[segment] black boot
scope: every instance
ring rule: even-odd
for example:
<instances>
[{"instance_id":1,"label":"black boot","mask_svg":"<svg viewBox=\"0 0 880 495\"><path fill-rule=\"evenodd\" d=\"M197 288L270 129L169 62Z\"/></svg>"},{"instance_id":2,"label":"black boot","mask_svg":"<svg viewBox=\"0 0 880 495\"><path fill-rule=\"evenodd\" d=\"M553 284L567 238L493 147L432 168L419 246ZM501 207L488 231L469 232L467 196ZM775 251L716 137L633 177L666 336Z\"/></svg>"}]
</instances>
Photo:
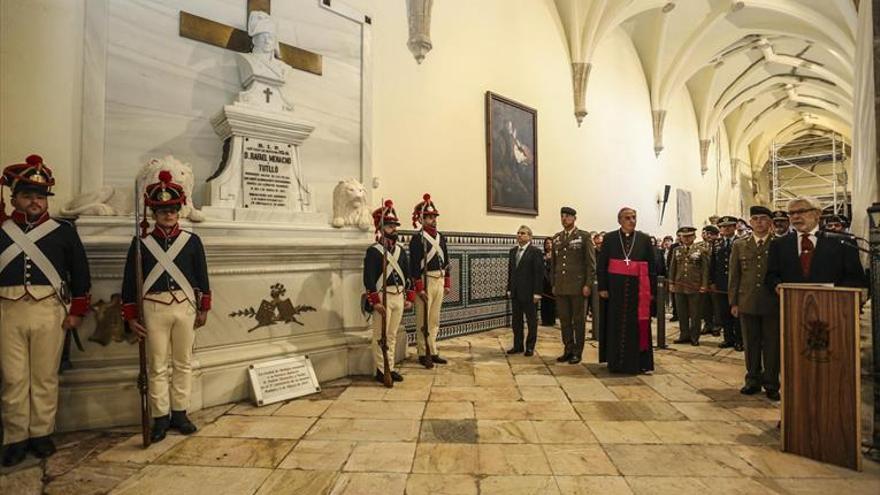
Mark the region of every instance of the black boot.
<instances>
[{"instance_id":1,"label":"black boot","mask_svg":"<svg viewBox=\"0 0 880 495\"><path fill-rule=\"evenodd\" d=\"M382 371L377 370L375 375L374 377L375 381L379 382L380 383L384 383L384 375Z\"/></svg>"},{"instance_id":2,"label":"black boot","mask_svg":"<svg viewBox=\"0 0 880 495\"><path fill-rule=\"evenodd\" d=\"M167 431L170 425L170 420L168 416L162 416L160 417L155 417L151 431L151 443L156 443L161 441L165 439Z\"/></svg>"},{"instance_id":3,"label":"black boot","mask_svg":"<svg viewBox=\"0 0 880 495\"><path fill-rule=\"evenodd\" d=\"M6 467L14 466L20 463L25 459L28 445L28 440L21 441L9 444L5 447L2 459L2 465Z\"/></svg>"},{"instance_id":4,"label":"black boot","mask_svg":"<svg viewBox=\"0 0 880 495\"><path fill-rule=\"evenodd\" d=\"M440 364L447 364L448 360L441 358L439 355L435 354L431 356L431 361L432 359L433 363Z\"/></svg>"},{"instance_id":5,"label":"black boot","mask_svg":"<svg viewBox=\"0 0 880 495\"><path fill-rule=\"evenodd\" d=\"M435 366L434 365L433 361L427 356L419 356L418 361L419 359L419 363L423 365L426 369L431 369Z\"/></svg>"},{"instance_id":6,"label":"black boot","mask_svg":"<svg viewBox=\"0 0 880 495\"><path fill-rule=\"evenodd\" d=\"M53 441L51 439L49 435L40 437L34 437L29 440L29 447L34 456L40 458L46 458L51 456L57 451Z\"/></svg>"},{"instance_id":7,"label":"black boot","mask_svg":"<svg viewBox=\"0 0 880 495\"><path fill-rule=\"evenodd\" d=\"M404 380L402 376L398 372L394 371L391 371L390 373L393 382L401 382Z\"/></svg>"},{"instance_id":8,"label":"black boot","mask_svg":"<svg viewBox=\"0 0 880 495\"><path fill-rule=\"evenodd\" d=\"M184 435L189 435L197 431L197 428L188 418L185 410L181 411L172 411L171 414L170 427L177 430Z\"/></svg>"}]
</instances>

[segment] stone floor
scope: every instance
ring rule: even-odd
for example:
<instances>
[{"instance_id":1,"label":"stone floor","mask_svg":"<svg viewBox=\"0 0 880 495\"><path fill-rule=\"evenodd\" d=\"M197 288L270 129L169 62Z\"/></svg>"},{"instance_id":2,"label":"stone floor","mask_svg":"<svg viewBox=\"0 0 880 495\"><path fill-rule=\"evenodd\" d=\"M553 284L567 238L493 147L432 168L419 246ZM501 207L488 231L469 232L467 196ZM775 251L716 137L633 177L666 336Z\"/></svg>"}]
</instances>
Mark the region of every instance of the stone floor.
<instances>
[{"instance_id":1,"label":"stone floor","mask_svg":"<svg viewBox=\"0 0 880 495\"><path fill-rule=\"evenodd\" d=\"M144 451L133 428L59 434L59 453L46 462L31 459L12 470L0 471L1 494L257 494L506 494L721 494L880 493L880 465L866 459L862 474L779 452L778 405L758 396L748 397L738 394L743 374L742 353L718 349L708 337L700 347L676 346L655 353L657 369L651 376L613 376L598 364L594 342L589 343L582 365L557 365L554 359L560 352L559 330L542 326L536 357L505 356L510 340L509 331L496 331L442 342L441 351L451 364L427 371L411 358L401 368L406 380L390 390L362 377L325 384L321 394L258 409L245 403L215 407L192 415L202 429L190 438L173 435Z\"/></svg>"}]
</instances>

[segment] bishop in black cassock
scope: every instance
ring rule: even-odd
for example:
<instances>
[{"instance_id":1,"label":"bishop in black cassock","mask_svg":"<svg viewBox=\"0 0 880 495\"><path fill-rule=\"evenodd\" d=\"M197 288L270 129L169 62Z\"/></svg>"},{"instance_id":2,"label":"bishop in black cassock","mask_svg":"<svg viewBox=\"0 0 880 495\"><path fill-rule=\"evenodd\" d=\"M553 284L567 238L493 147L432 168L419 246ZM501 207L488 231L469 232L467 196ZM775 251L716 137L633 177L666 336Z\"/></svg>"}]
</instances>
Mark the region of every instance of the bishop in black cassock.
<instances>
[{"instance_id":1,"label":"bishop in black cassock","mask_svg":"<svg viewBox=\"0 0 880 495\"><path fill-rule=\"evenodd\" d=\"M653 359L651 329L651 304L653 303L657 271L656 260L648 234L635 230L636 220L636 211L630 208L622 208L618 214L619 230L607 234L597 264L598 285L600 296L607 301L607 313L599 333L599 362L607 362L610 372L637 374L653 370Z\"/></svg>"}]
</instances>

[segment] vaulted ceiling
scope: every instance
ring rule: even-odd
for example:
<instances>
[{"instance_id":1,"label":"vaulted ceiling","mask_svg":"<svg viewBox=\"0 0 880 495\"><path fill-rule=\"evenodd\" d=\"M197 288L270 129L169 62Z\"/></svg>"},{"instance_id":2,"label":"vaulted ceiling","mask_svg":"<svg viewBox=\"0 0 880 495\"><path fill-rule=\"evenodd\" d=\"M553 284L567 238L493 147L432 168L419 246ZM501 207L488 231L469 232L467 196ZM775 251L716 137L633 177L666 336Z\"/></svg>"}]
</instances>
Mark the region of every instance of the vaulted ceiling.
<instances>
[{"instance_id":1,"label":"vaulted ceiling","mask_svg":"<svg viewBox=\"0 0 880 495\"><path fill-rule=\"evenodd\" d=\"M727 132L732 167L736 170L742 157L755 172L763 166L772 142L786 142L805 134L838 133L849 141L851 134L855 40L857 9L853 0L554 0L565 31L572 65L574 116L578 122L589 118L586 94L590 74L604 69L593 65L593 55L605 36L619 27L628 33L637 49L648 84L653 120L655 154L662 153L664 122L673 97L681 90L689 91L698 122L701 165L706 170L710 142L722 126Z\"/></svg>"}]
</instances>

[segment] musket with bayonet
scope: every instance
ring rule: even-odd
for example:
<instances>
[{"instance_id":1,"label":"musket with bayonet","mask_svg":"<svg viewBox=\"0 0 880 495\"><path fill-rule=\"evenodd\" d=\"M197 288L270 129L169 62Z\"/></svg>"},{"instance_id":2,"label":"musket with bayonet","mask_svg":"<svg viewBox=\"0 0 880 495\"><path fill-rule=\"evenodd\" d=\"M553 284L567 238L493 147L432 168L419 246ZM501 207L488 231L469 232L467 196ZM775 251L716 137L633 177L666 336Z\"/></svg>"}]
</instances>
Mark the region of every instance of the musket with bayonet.
<instances>
[{"instance_id":1,"label":"musket with bayonet","mask_svg":"<svg viewBox=\"0 0 880 495\"><path fill-rule=\"evenodd\" d=\"M424 212L427 201L426 199L422 206L420 214L420 223L422 223L421 239L422 255L421 265L422 271L421 277L424 297L422 301L423 305L423 318L421 330L425 341L426 359L431 362L433 354L430 346L429 323L428 325L429 317L428 313L429 309L428 278L427 274L428 268L427 250L423 220L424 220Z\"/></svg>"},{"instance_id":2,"label":"musket with bayonet","mask_svg":"<svg viewBox=\"0 0 880 495\"><path fill-rule=\"evenodd\" d=\"M380 238L382 246L383 255L382 262L382 292L381 301L383 308L381 315L381 338L379 343L383 356L383 383L385 387L389 388L393 387L388 351L387 338L387 314L388 310L387 303L387 267L388 245L384 230L385 222L386 208L388 208L383 201L380 220Z\"/></svg>"},{"instance_id":3,"label":"musket with bayonet","mask_svg":"<svg viewBox=\"0 0 880 495\"><path fill-rule=\"evenodd\" d=\"M143 299L144 293L144 283L142 263L142 239L146 237L149 224L146 218L146 204L144 204L143 218L139 218L139 201L140 191L137 179L135 185L135 202L134 215L135 237L135 278L136 290L137 320L140 325L145 327ZM146 343L144 337L139 336L138 342L139 362L139 369L137 383L140 399L141 424L143 447L148 448L151 442L151 416L149 408L149 389L147 373L147 366Z\"/></svg>"}]
</instances>

